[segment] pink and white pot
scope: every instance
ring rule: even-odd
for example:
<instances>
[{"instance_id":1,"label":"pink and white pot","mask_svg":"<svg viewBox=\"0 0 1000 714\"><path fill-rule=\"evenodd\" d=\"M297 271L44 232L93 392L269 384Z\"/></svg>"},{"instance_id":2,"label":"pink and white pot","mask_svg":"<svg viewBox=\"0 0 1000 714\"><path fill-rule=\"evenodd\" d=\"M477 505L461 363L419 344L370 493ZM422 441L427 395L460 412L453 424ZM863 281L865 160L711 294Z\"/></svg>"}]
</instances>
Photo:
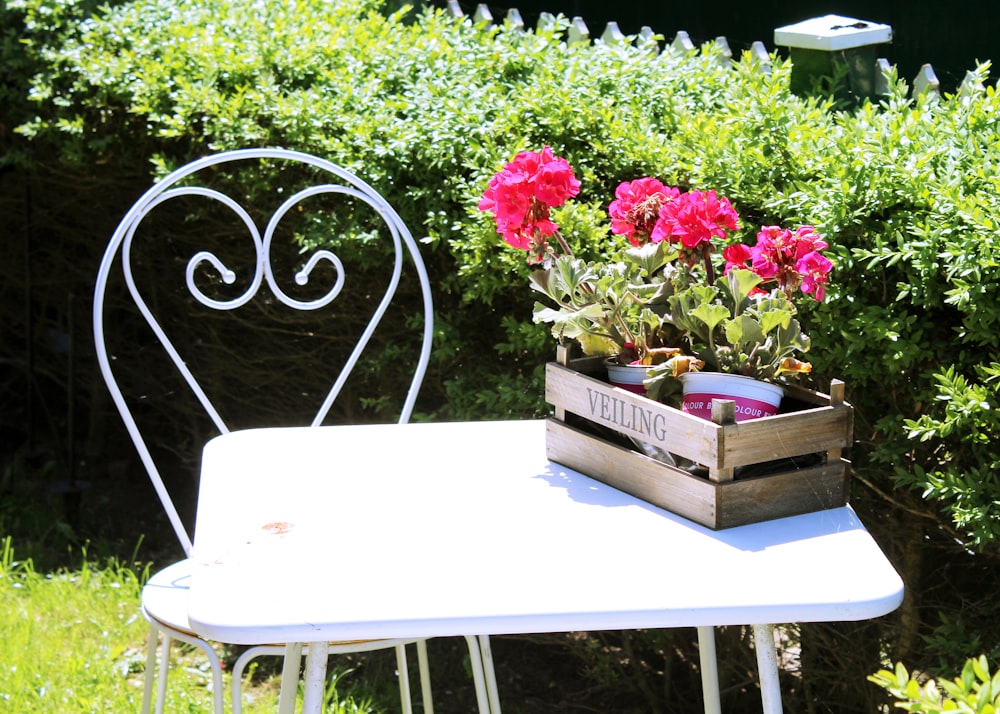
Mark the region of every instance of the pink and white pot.
<instances>
[{"instance_id":1,"label":"pink and white pot","mask_svg":"<svg viewBox=\"0 0 1000 714\"><path fill-rule=\"evenodd\" d=\"M783 394L782 388L776 385L740 375L712 372L690 372L679 376L683 386L683 398L682 411L710 421L713 400L733 400L736 404L736 421L739 422L776 414Z\"/></svg>"}]
</instances>

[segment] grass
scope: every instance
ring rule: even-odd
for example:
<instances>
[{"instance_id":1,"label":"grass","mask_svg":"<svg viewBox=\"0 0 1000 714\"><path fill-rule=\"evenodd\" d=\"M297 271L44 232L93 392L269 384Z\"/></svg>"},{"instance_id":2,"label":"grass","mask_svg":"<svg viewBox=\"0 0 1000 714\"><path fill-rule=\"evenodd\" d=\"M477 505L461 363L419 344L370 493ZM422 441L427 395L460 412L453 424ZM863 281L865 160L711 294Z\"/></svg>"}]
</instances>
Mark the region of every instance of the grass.
<instances>
[{"instance_id":1,"label":"grass","mask_svg":"<svg viewBox=\"0 0 1000 714\"><path fill-rule=\"evenodd\" d=\"M115 562L100 566L86 560L77 568L47 573L36 572L31 560L16 561L10 537L0 540L0 711L62 714L140 711L148 625L139 612L140 594L147 572ZM207 663L195 650L174 645L174 665L171 670L166 711L199 713L212 711L211 678ZM275 677L257 677L245 688L244 713L275 712L279 685ZM347 670L335 670L329 681L327 711L336 714L376 711L369 696L338 696L337 683Z\"/></svg>"}]
</instances>

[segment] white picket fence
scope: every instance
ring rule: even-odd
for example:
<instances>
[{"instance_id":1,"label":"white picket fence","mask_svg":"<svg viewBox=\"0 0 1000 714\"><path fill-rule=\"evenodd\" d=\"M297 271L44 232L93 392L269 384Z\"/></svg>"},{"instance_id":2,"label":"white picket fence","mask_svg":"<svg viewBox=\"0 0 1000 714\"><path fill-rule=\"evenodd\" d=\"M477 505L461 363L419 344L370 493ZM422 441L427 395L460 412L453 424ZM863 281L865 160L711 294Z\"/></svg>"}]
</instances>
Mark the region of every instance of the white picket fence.
<instances>
[{"instance_id":1,"label":"white picket fence","mask_svg":"<svg viewBox=\"0 0 1000 714\"><path fill-rule=\"evenodd\" d=\"M609 45L625 45L630 44L648 51L661 52L662 48L653 30L645 25L637 35L629 36L623 33L616 22L610 21L606 26L602 34L593 41ZM940 83L931 64L923 65L910 84L914 96L924 95L939 96L942 90ZM589 43L593 39L589 29L581 17L575 17L570 20L565 39L568 44ZM886 58L877 58L876 63L876 94L889 94L888 77L892 66ZM761 71L770 72L771 57L764 42L754 41L750 46L749 51ZM967 96L985 91L974 71L968 71L956 92L961 96ZM668 45L675 50L685 52L698 52L687 31L679 30ZM470 19L474 23L497 24L487 4L480 4ZM733 55L726 37L719 36L714 41L723 62L731 63ZM518 9L512 8L505 15L504 22L515 28L525 30L525 24ZM556 26L557 19L554 15L542 12L536 26L539 30ZM447 9L456 18L467 17L457 0L448 0Z\"/></svg>"}]
</instances>

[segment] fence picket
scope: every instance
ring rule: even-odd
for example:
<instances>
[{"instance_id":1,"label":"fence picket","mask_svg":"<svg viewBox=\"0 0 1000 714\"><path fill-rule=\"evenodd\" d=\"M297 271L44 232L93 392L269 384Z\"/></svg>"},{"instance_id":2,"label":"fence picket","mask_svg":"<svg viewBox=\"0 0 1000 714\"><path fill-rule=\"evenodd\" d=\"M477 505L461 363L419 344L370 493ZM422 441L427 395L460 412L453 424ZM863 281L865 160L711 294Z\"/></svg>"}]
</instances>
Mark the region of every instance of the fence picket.
<instances>
[{"instance_id":1,"label":"fence picket","mask_svg":"<svg viewBox=\"0 0 1000 714\"><path fill-rule=\"evenodd\" d=\"M751 46L750 51L751 60L757 64L759 71L766 75L770 75L771 71L771 58L763 42L759 41L754 41Z\"/></svg>"},{"instance_id":2,"label":"fence picket","mask_svg":"<svg viewBox=\"0 0 1000 714\"><path fill-rule=\"evenodd\" d=\"M538 32L545 32L555 28L557 24L556 17L550 13L546 12L542 12L536 25Z\"/></svg>"},{"instance_id":3,"label":"fence picket","mask_svg":"<svg viewBox=\"0 0 1000 714\"><path fill-rule=\"evenodd\" d=\"M488 6L485 4L480 3L477 7L473 17L474 24L478 24L482 23L491 24L493 23L493 16Z\"/></svg>"},{"instance_id":4,"label":"fence picket","mask_svg":"<svg viewBox=\"0 0 1000 714\"><path fill-rule=\"evenodd\" d=\"M628 39L620 29L617 22L611 21L607 25L600 39L604 44L612 46L620 46L628 44Z\"/></svg>"},{"instance_id":5,"label":"fence picket","mask_svg":"<svg viewBox=\"0 0 1000 714\"><path fill-rule=\"evenodd\" d=\"M671 46L675 49L683 53L688 53L696 51L696 49L687 32L683 30L679 30L676 35L674 40Z\"/></svg>"},{"instance_id":6,"label":"fence picket","mask_svg":"<svg viewBox=\"0 0 1000 714\"><path fill-rule=\"evenodd\" d=\"M727 38L723 36L715 37L715 44L720 52L720 63L724 66L732 66L733 54L728 42Z\"/></svg>"},{"instance_id":7,"label":"fence picket","mask_svg":"<svg viewBox=\"0 0 1000 714\"><path fill-rule=\"evenodd\" d=\"M913 95L916 96L926 95L935 97L940 95L940 84L931 64L924 64L919 71L913 83Z\"/></svg>"},{"instance_id":8,"label":"fence picket","mask_svg":"<svg viewBox=\"0 0 1000 714\"><path fill-rule=\"evenodd\" d=\"M567 43L571 45L581 43L590 43L590 32L586 24L582 18L578 16L573 18L567 31Z\"/></svg>"},{"instance_id":9,"label":"fence picket","mask_svg":"<svg viewBox=\"0 0 1000 714\"><path fill-rule=\"evenodd\" d=\"M519 10L515 8L511 8L507 12L505 20L510 26L519 31L523 31L525 27L524 22Z\"/></svg>"},{"instance_id":10,"label":"fence picket","mask_svg":"<svg viewBox=\"0 0 1000 714\"><path fill-rule=\"evenodd\" d=\"M884 96L889 94L891 90L889 83L889 78L892 68L889 62L886 58L878 58L876 61L875 86L875 92L876 96Z\"/></svg>"},{"instance_id":11,"label":"fence picket","mask_svg":"<svg viewBox=\"0 0 1000 714\"><path fill-rule=\"evenodd\" d=\"M983 93L985 89L976 72L968 70L959 88L958 94L963 99L968 99L976 95Z\"/></svg>"},{"instance_id":12,"label":"fence picket","mask_svg":"<svg viewBox=\"0 0 1000 714\"><path fill-rule=\"evenodd\" d=\"M660 50L659 37L649 26L643 26L638 34L637 39L636 46L640 49L648 51L654 54L658 54Z\"/></svg>"}]
</instances>

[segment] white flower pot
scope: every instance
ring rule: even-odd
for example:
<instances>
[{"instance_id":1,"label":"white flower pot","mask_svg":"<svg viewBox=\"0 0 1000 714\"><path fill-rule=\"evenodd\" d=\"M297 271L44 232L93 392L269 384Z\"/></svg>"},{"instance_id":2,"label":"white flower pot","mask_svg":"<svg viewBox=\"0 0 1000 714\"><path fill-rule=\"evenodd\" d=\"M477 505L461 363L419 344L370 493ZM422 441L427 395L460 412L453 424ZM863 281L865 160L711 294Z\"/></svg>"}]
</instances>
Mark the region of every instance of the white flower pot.
<instances>
[{"instance_id":1,"label":"white flower pot","mask_svg":"<svg viewBox=\"0 0 1000 714\"><path fill-rule=\"evenodd\" d=\"M689 372L680 376L683 386L683 398L682 411L707 420L711 420L712 402L718 399L732 400L736 402L736 418L737 422L776 414L784 391L776 385L740 375L711 372Z\"/></svg>"},{"instance_id":2,"label":"white flower pot","mask_svg":"<svg viewBox=\"0 0 1000 714\"><path fill-rule=\"evenodd\" d=\"M639 395L646 395L646 390L643 384L649 369L648 365L623 365L615 362L613 357L604 361L607 369L609 382L613 385Z\"/></svg>"}]
</instances>

